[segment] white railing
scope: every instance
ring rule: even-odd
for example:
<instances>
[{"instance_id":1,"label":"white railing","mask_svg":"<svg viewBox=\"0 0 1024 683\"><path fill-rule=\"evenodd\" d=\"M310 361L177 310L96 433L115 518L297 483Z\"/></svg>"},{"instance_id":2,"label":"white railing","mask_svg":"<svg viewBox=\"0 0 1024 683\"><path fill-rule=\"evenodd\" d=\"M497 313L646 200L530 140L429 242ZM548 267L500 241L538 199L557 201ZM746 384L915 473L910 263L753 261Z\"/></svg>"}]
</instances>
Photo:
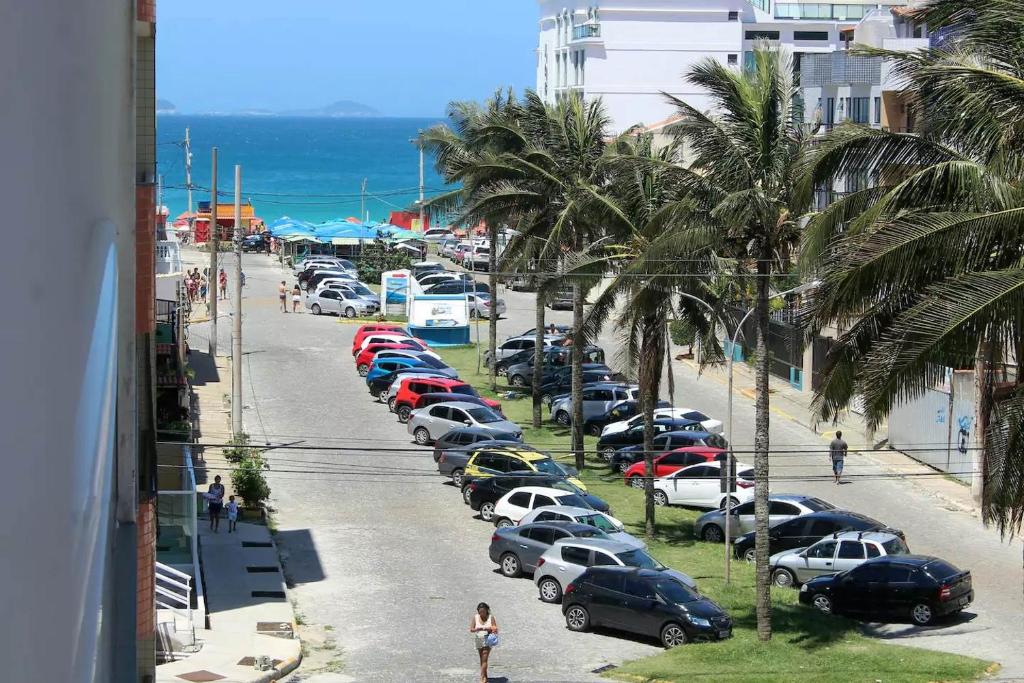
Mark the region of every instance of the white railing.
<instances>
[{"instance_id":1,"label":"white railing","mask_svg":"<svg viewBox=\"0 0 1024 683\"><path fill-rule=\"evenodd\" d=\"M156 561L154 586L156 607L167 611L172 615L173 631L178 636L173 643L165 644L166 654L189 651L195 644L195 632L192 605L192 577L188 574ZM180 639L183 633L184 639Z\"/></svg>"},{"instance_id":2,"label":"white railing","mask_svg":"<svg viewBox=\"0 0 1024 683\"><path fill-rule=\"evenodd\" d=\"M180 254L180 243L175 240L161 240L156 242L156 274L167 274L178 273L182 271L182 264Z\"/></svg>"},{"instance_id":3,"label":"white railing","mask_svg":"<svg viewBox=\"0 0 1024 683\"><path fill-rule=\"evenodd\" d=\"M883 49L894 51L904 51L908 52L925 49L929 48L929 38L896 38L894 39L883 39Z\"/></svg>"}]
</instances>

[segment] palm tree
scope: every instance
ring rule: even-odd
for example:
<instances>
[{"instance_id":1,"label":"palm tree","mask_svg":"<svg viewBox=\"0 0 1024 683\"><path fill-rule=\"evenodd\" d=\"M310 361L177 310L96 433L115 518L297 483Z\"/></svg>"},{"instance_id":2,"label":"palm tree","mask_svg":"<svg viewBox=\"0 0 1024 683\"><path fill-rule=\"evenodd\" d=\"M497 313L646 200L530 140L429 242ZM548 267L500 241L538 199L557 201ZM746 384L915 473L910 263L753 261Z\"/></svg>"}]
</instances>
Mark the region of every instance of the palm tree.
<instances>
[{"instance_id":1,"label":"palm tree","mask_svg":"<svg viewBox=\"0 0 1024 683\"><path fill-rule=\"evenodd\" d=\"M1024 162L1019 151L1024 147L1024 14L1017 0L931 0L907 13L908 20L927 25L933 36L933 47L908 54L862 48L861 53L890 60L920 123L920 135L901 134L848 125L836 130L808 157L803 192L851 173L873 174L875 185L836 202L811 220L802 252L808 269L818 272L823 284L815 294L810 329L834 323L847 330L830 356L816 400L819 413L832 418L860 392L869 426L878 425L896 403L917 397L943 379L947 368L975 368L978 400L974 433L982 447L982 518L1013 537L1024 519L1024 378L1018 370L1014 382L996 386L995 369L1004 359L1024 359Z\"/></svg>"},{"instance_id":2,"label":"palm tree","mask_svg":"<svg viewBox=\"0 0 1024 683\"><path fill-rule=\"evenodd\" d=\"M769 415L769 362L767 348L772 277L790 270L789 255L798 241L799 223L806 203L793 189L808 136L799 108L791 54L775 47L760 44L753 50L751 67L740 71L710 59L698 63L686 74L690 83L705 89L713 103L711 114L670 96L681 120L672 127L678 144L692 153L685 191L676 202L659 213L654 222L665 226L665 235L657 241L662 258L675 257L690 264L689 268L709 273L721 273L721 263L728 263L733 276L753 281L757 356L755 373L756 409L754 436L757 602L758 637L763 641L771 638L770 580L768 563ZM693 263L704 258L705 265Z\"/></svg>"}]
</instances>

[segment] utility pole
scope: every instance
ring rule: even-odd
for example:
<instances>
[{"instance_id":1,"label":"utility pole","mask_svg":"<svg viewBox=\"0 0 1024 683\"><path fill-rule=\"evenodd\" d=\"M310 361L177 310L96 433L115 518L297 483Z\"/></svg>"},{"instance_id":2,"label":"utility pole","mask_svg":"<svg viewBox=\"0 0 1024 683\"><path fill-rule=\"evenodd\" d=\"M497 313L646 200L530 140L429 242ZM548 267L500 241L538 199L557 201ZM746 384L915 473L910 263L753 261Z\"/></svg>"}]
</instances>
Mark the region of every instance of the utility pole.
<instances>
[{"instance_id":1,"label":"utility pole","mask_svg":"<svg viewBox=\"0 0 1024 683\"><path fill-rule=\"evenodd\" d=\"M234 224L235 278L233 296L233 324L231 356L232 360L232 398L231 409L232 431L236 439L242 432L242 259L241 192L241 165L235 165Z\"/></svg>"},{"instance_id":2,"label":"utility pole","mask_svg":"<svg viewBox=\"0 0 1024 683\"><path fill-rule=\"evenodd\" d=\"M217 270L218 260L219 239L217 221L217 148L213 147L211 151L211 187L210 218L209 222L210 230L208 244L210 248L210 268L208 282L208 307L210 318L209 352L212 357L216 357L217 347L217 330L218 274Z\"/></svg>"},{"instance_id":3,"label":"utility pole","mask_svg":"<svg viewBox=\"0 0 1024 683\"><path fill-rule=\"evenodd\" d=\"M184 145L185 159L185 180L187 192L188 212L189 237L194 240L194 229L193 206L192 191L191 164L192 156L190 142L190 133L189 128L186 128Z\"/></svg>"}]
</instances>

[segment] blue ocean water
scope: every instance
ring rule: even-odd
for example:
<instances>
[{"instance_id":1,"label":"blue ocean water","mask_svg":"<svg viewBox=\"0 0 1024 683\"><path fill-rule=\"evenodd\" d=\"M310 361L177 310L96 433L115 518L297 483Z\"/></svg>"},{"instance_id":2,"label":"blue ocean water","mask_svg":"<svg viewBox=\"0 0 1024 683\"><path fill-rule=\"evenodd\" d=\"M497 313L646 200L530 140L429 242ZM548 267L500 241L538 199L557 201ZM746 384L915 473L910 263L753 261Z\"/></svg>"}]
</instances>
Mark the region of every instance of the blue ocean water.
<instances>
[{"instance_id":1,"label":"blue ocean water","mask_svg":"<svg viewBox=\"0 0 1024 683\"><path fill-rule=\"evenodd\" d=\"M410 141L420 130L438 123L441 119L382 118L311 118L260 116L210 116L162 115L158 117L158 173L164 177L163 203L169 207L171 219L187 209L184 155L181 144L188 126L192 149L192 186L210 187L210 148L218 147L218 190L222 201L233 201L234 164L242 165L243 201L250 198L257 215L268 223L283 215L314 222L360 215L360 183L367 178L366 208L372 220L385 221L390 211L410 207L418 197L418 149ZM428 197L441 191L444 183L435 173L429 153L425 160L425 185ZM193 203L210 199L209 189L193 190Z\"/></svg>"}]
</instances>

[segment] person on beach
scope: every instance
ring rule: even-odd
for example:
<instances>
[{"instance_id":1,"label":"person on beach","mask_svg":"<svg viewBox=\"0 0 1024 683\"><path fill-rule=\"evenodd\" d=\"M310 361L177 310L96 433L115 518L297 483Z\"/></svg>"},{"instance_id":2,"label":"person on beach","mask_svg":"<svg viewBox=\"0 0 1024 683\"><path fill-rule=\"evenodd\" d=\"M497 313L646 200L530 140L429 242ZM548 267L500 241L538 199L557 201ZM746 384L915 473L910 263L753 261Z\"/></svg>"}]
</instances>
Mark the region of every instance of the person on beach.
<instances>
[{"instance_id":1,"label":"person on beach","mask_svg":"<svg viewBox=\"0 0 1024 683\"><path fill-rule=\"evenodd\" d=\"M301 291L298 285L299 284L295 284L292 290L292 311L296 313L301 302Z\"/></svg>"},{"instance_id":2,"label":"person on beach","mask_svg":"<svg viewBox=\"0 0 1024 683\"><path fill-rule=\"evenodd\" d=\"M220 516L223 506L223 500L225 492L225 488L221 482L221 477L216 475L213 483L209 486L207 495L208 503L208 508L210 523L210 527L215 533L219 531L219 522Z\"/></svg>"},{"instance_id":3,"label":"person on beach","mask_svg":"<svg viewBox=\"0 0 1024 683\"><path fill-rule=\"evenodd\" d=\"M848 451L848 445L842 438L842 432L837 430L836 436L830 443L829 449L833 472L836 485L840 484L840 481L843 470L845 457Z\"/></svg>"},{"instance_id":4,"label":"person on beach","mask_svg":"<svg viewBox=\"0 0 1024 683\"><path fill-rule=\"evenodd\" d=\"M496 621L490 611L489 605L484 602L480 602L470 624L469 631L474 637L479 658L480 672L479 683L488 683L488 663L490 651L496 643L498 628Z\"/></svg>"},{"instance_id":5,"label":"person on beach","mask_svg":"<svg viewBox=\"0 0 1024 683\"><path fill-rule=\"evenodd\" d=\"M236 527L238 515L238 505L233 494L232 496L229 496L229 501L226 506L228 521L228 533L236 532Z\"/></svg>"},{"instance_id":6,"label":"person on beach","mask_svg":"<svg viewBox=\"0 0 1024 683\"><path fill-rule=\"evenodd\" d=\"M219 272L218 281L219 279L220 295L220 299L227 299L227 275L222 267Z\"/></svg>"},{"instance_id":7,"label":"person on beach","mask_svg":"<svg viewBox=\"0 0 1024 683\"><path fill-rule=\"evenodd\" d=\"M279 299L284 313L288 313L287 300L287 295L288 291L285 281L281 281L279 288Z\"/></svg>"}]
</instances>

